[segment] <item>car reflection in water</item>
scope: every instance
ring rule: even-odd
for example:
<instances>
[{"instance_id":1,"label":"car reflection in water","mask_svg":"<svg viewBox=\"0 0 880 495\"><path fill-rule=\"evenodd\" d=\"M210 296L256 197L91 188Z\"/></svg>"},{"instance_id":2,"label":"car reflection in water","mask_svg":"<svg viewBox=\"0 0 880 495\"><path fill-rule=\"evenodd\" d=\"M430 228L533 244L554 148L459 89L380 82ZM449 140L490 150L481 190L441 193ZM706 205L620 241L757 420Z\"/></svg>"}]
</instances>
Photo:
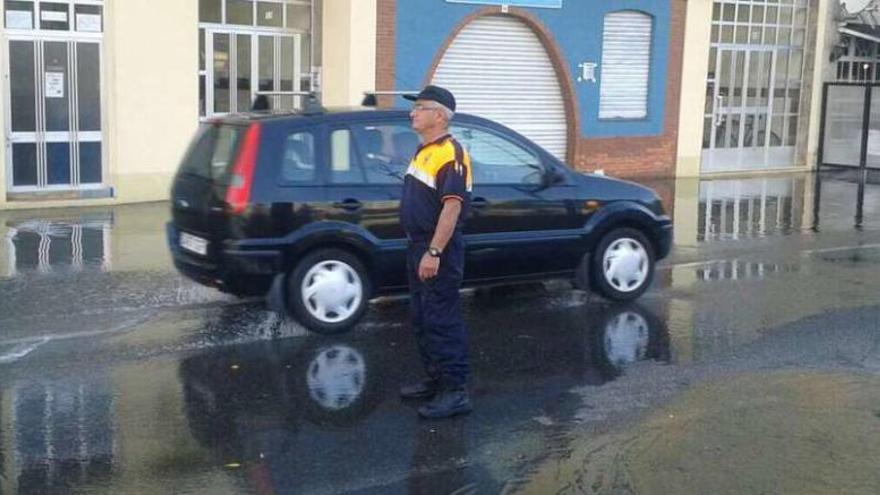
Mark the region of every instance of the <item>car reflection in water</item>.
<instances>
[{"instance_id":1,"label":"car reflection in water","mask_svg":"<svg viewBox=\"0 0 880 495\"><path fill-rule=\"evenodd\" d=\"M657 318L652 314L635 307L619 307L607 310L602 319L601 328L592 334L601 342L595 342L594 348L597 354L596 361L601 369L604 369L609 380L621 375L627 366L637 361L650 360L670 362L670 348L668 334Z\"/></svg>"},{"instance_id":2,"label":"car reflection in water","mask_svg":"<svg viewBox=\"0 0 880 495\"><path fill-rule=\"evenodd\" d=\"M584 385L598 386L616 378L634 361L649 359L669 361L669 341L663 321L640 305L612 306L588 304L570 308L542 309L540 305L512 309L509 304L481 307L481 316L472 325L471 345L476 411L472 416L441 422L419 421L412 406L396 397L399 384L417 378L420 365L405 325L376 332L355 332L334 338L313 335L220 347L182 361L180 370L189 425L197 440L214 451L217 465L241 466L237 472L253 487L270 487L277 492L446 493L458 490L499 491L524 468L518 454L552 449L560 434L546 425L566 425L581 401L569 390ZM404 305L385 317L404 317ZM494 317L505 317L506 325L491 324ZM220 314L219 320L234 321L238 316Z\"/></svg>"},{"instance_id":3,"label":"car reflection in water","mask_svg":"<svg viewBox=\"0 0 880 495\"><path fill-rule=\"evenodd\" d=\"M366 365L363 357L357 350L345 345L336 345L322 350L313 358L307 372L307 384L311 399L328 411L339 411L351 406L362 395L364 387L366 374Z\"/></svg>"}]
</instances>

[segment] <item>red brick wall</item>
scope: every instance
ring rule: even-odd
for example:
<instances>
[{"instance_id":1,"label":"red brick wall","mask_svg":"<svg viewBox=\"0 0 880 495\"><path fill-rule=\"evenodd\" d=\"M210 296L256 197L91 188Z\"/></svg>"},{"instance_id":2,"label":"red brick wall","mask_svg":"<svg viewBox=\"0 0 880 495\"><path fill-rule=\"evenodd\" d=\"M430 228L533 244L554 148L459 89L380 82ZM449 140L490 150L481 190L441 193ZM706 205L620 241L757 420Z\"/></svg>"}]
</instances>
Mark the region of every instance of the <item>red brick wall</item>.
<instances>
[{"instance_id":1,"label":"red brick wall","mask_svg":"<svg viewBox=\"0 0 880 495\"><path fill-rule=\"evenodd\" d=\"M518 17L533 29L546 48L560 80L569 124L567 157L570 164L580 170L604 169L607 175L643 180L653 177L666 177L674 175L675 169L681 74L686 0L671 0L670 33L664 122L662 135L647 137L596 138L581 138L579 117L575 107L573 78L554 40L553 33L547 30L537 17L526 10L511 8L509 13ZM396 0L378 0L377 53L377 90L394 90ZM430 80L445 51L459 31L476 17L500 12L500 7L487 7L476 11L459 22L436 52L429 72L425 77L425 83ZM380 104L392 105L392 98L380 98ZM665 190L664 199L671 197L672 190Z\"/></svg>"},{"instance_id":2,"label":"red brick wall","mask_svg":"<svg viewBox=\"0 0 880 495\"><path fill-rule=\"evenodd\" d=\"M393 91L395 87L395 51L396 29L396 6L397 0L377 0L377 23L376 76L376 91ZM378 99L379 106L383 107L392 106L394 102L394 96L383 96Z\"/></svg>"}]
</instances>

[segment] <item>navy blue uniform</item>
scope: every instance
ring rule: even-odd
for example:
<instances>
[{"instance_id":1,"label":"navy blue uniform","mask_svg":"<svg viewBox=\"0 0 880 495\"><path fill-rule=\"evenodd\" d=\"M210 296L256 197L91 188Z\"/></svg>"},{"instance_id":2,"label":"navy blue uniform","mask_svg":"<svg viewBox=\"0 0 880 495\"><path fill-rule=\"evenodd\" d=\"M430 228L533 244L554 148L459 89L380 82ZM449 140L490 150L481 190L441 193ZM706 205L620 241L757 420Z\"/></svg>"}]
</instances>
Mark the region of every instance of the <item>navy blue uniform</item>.
<instances>
[{"instance_id":1,"label":"navy blue uniform","mask_svg":"<svg viewBox=\"0 0 880 495\"><path fill-rule=\"evenodd\" d=\"M469 375L467 333L462 317L459 291L463 277L464 263L464 246L462 227L469 208L472 184L470 158L457 141L448 134L437 140L419 147L406 173L400 211L400 220L409 240L407 255L407 269L411 298L411 317L418 346L427 374L449 387L459 387L465 384ZM442 252L437 276L422 283L418 276L418 267L431 242L445 201L461 201L462 207L455 230Z\"/></svg>"}]
</instances>

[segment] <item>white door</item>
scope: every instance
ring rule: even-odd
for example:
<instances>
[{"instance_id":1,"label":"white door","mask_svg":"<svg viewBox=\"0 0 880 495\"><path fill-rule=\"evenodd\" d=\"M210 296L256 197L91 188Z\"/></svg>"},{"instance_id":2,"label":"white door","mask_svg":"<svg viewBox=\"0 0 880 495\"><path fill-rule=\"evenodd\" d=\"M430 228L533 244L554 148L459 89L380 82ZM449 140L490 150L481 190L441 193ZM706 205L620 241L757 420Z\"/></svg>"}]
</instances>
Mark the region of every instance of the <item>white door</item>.
<instances>
[{"instance_id":1,"label":"white door","mask_svg":"<svg viewBox=\"0 0 880 495\"><path fill-rule=\"evenodd\" d=\"M705 172L791 167L795 165L795 152L799 137L799 124L804 53L808 8L805 0L787 0L773 4L755 4L743 1L738 3L714 1L708 70L701 169Z\"/></svg>"},{"instance_id":2,"label":"white door","mask_svg":"<svg viewBox=\"0 0 880 495\"><path fill-rule=\"evenodd\" d=\"M432 83L446 88L453 92L457 101L457 111L476 115L497 121L519 132L535 142L560 159L566 159L567 126L563 96L552 62L539 38L525 23L510 15L492 15L480 17L469 24L455 38L444 55L434 75Z\"/></svg>"},{"instance_id":3,"label":"white door","mask_svg":"<svg viewBox=\"0 0 880 495\"><path fill-rule=\"evenodd\" d=\"M261 34L251 30L221 29L206 29L205 34L206 58L212 62L205 74L207 91L205 104L202 112L204 116L210 116L249 111L257 92L287 92L303 90L297 82L303 80L301 53L302 35ZM292 109L301 106L301 96L272 97L272 108L277 109Z\"/></svg>"},{"instance_id":4,"label":"white door","mask_svg":"<svg viewBox=\"0 0 880 495\"><path fill-rule=\"evenodd\" d=\"M7 190L13 192L99 187L103 181L101 117L101 47L99 41L78 40L62 37L23 37L8 37L8 85L7 101L9 112L7 134L10 171Z\"/></svg>"}]
</instances>

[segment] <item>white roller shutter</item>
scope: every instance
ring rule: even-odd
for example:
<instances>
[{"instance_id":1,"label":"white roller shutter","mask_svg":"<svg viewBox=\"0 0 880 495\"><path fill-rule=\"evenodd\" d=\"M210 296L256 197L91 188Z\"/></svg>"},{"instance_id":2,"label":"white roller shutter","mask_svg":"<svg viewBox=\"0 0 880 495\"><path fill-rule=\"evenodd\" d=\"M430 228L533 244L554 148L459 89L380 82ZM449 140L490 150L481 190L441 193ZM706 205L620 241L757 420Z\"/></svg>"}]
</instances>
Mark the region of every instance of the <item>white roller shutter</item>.
<instances>
[{"instance_id":1,"label":"white roller shutter","mask_svg":"<svg viewBox=\"0 0 880 495\"><path fill-rule=\"evenodd\" d=\"M446 88L453 92L457 101L457 110L497 121L521 133L561 159L565 159L567 126L561 89L549 56L537 36L526 24L512 16L492 15L478 18L463 29L453 41L443 57L435 73L432 83Z\"/></svg>"},{"instance_id":2,"label":"white roller shutter","mask_svg":"<svg viewBox=\"0 0 880 495\"><path fill-rule=\"evenodd\" d=\"M626 118L630 119L645 118L647 114L647 104L652 28L652 16L631 10L607 14L604 23L601 69L599 118Z\"/></svg>"}]
</instances>

